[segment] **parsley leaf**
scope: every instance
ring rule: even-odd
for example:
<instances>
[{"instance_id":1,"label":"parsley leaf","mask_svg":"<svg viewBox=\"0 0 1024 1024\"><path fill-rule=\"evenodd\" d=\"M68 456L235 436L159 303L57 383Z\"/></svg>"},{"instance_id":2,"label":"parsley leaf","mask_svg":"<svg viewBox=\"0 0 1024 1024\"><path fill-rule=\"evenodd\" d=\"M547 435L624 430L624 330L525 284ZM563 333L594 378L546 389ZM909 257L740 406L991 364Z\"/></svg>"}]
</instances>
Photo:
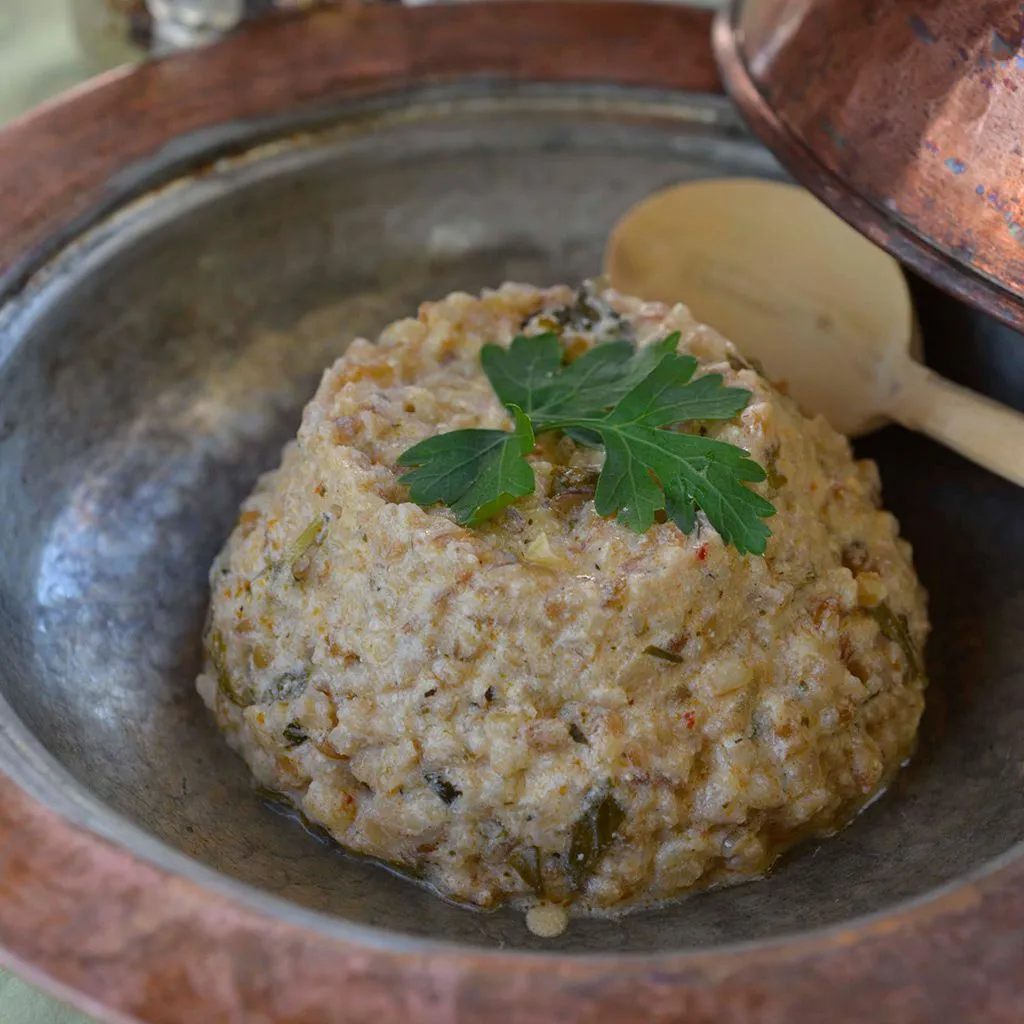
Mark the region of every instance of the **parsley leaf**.
<instances>
[{"instance_id":1,"label":"parsley leaf","mask_svg":"<svg viewBox=\"0 0 1024 1024\"><path fill-rule=\"evenodd\" d=\"M403 477L403 482L409 487L411 500L426 506L439 501L452 507L457 521L465 525L476 525L492 517L519 497L533 493L535 486L534 470L524 458L535 446L534 432L529 419L520 408L510 406L516 426L513 431L470 429L458 430L428 438L405 451L398 460L399 466L418 466Z\"/></svg>"},{"instance_id":2,"label":"parsley leaf","mask_svg":"<svg viewBox=\"0 0 1024 1024\"><path fill-rule=\"evenodd\" d=\"M747 390L723 388L723 378L716 373L691 381L698 364L696 358L672 353L662 356L651 370L640 380L633 383L615 407L611 422L637 421L653 427L675 424L694 419L715 420L731 419L746 406L751 394Z\"/></svg>"},{"instance_id":3,"label":"parsley leaf","mask_svg":"<svg viewBox=\"0 0 1024 1024\"><path fill-rule=\"evenodd\" d=\"M558 334L550 332L534 336L517 335L507 349L491 344L483 346L480 356L483 368L492 386L503 405L516 405L528 415L532 415L538 406L540 397L551 384L562 365L563 354Z\"/></svg>"},{"instance_id":4,"label":"parsley leaf","mask_svg":"<svg viewBox=\"0 0 1024 1024\"><path fill-rule=\"evenodd\" d=\"M521 335L514 338L508 350L496 345L485 345L481 352L481 363L496 394L504 405L517 405L528 414L537 430L546 421L558 418L591 416L611 408L654 370L664 356L676 350L681 335L676 331L664 339L638 351L629 341L613 341L597 345L566 366L562 365L563 354L557 335L550 333L529 337Z\"/></svg>"},{"instance_id":5,"label":"parsley leaf","mask_svg":"<svg viewBox=\"0 0 1024 1024\"><path fill-rule=\"evenodd\" d=\"M740 553L763 553L770 531L761 520L775 514L774 506L744 484L764 481L765 471L737 446L702 437L656 428L695 419L730 419L746 405L750 392L722 387L722 377L712 374L690 383L695 364L693 358L669 355L602 420L593 424L605 447L606 460L594 499L599 515L615 514L639 533L652 526L654 513L665 507L668 516L687 534L695 524L694 506L699 507L727 544L732 543Z\"/></svg>"},{"instance_id":6,"label":"parsley leaf","mask_svg":"<svg viewBox=\"0 0 1024 1024\"><path fill-rule=\"evenodd\" d=\"M606 450L594 500L599 515L613 515L636 532L646 532L661 511L685 532L694 530L698 508L724 539L742 553L763 554L770 531L763 521L776 513L773 506L747 485L765 480L764 470L741 449L731 444L666 428L693 420L730 420L744 408L751 396L747 390L725 387L722 376L712 373L693 380L699 362L692 356L677 354L678 332L639 350L626 340L601 343L567 365L557 334L515 337L508 348L486 344L480 360L493 389L515 418L514 431L460 430L425 440L403 454L398 465L420 467L405 475L412 500L422 504L446 502L459 522L475 526L534 489L533 471L525 457L534 447L534 433L562 431L580 443Z\"/></svg>"},{"instance_id":7,"label":"parsley leaf","mask_svg":"<svg viewBox=\"0 0 1024 1024\"><path fill-rule=\"evenodd\" d=\"M644 532L653 524L655 512L663 510L686 534L695 526L695 506L700 508L727 544L732 543L740 553L763 553L770 531L760 519L774 514L774 506L743 484L764 480L763 470L738 447L709 439L646 427L641 422L607 424L598 430L607 454L595 496L595 507L599 515L618 515L619 520L638 532Z\"/></svg>"}]
</instances>

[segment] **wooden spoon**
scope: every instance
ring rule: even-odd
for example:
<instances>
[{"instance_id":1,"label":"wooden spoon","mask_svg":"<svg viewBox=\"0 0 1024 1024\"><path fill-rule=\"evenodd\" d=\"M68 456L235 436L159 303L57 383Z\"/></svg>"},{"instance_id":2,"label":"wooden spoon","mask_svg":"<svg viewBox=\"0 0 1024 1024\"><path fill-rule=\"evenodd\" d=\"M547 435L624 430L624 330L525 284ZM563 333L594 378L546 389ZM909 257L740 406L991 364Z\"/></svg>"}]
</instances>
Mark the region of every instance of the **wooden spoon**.
<instances>
[{"instance_id":1,"label":"wooden spoon","mask_svg":"<svg viewBox=\"0 0 1024 1024\"><path fill-rule=\"evenodd\" d=\"M613 229L605 255L605 272L613 288L651 300L686 303L697 319L710 324L763 364L768 377L782 382L806 412L823 414L835 428L853 437L893 420L927 435L1007 479L1024 486L1024 415L933 374L913 357L919 353L914 310L900 265L802 189L781 183L752 179L721 179L688 183L656 193L630 210Z\"/></svg>"}]
</instances>

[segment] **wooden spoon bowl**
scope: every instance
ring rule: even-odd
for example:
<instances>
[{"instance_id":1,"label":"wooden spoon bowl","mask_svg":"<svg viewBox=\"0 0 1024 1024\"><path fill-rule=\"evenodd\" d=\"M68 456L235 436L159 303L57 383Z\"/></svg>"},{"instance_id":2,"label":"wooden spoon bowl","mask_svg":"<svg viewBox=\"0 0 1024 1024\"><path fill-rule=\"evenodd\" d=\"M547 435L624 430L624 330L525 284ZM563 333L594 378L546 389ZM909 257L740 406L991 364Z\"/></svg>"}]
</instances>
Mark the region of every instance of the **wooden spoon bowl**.
<instances>
[{"instance_id":1,"label":"wooden spoon bowl","mask_svg":"<svg viewBox=\"0 0 1024 1024\"><path fill-rule=\"evenodd\" d=\"M840 431L855 437L893 420L933 437L1015 483L1024 485L1024 416L925 370L915 357L920 355L912 303L904 276L897 262L846 224L805 190L779 182L745 179L687 182L648 197L628 212L613 228L605 255L605 272L615 288L653 300L686 303L698 319L714 326L762 364L808 412L822 414Z\"/></svg>"}]
</instances>

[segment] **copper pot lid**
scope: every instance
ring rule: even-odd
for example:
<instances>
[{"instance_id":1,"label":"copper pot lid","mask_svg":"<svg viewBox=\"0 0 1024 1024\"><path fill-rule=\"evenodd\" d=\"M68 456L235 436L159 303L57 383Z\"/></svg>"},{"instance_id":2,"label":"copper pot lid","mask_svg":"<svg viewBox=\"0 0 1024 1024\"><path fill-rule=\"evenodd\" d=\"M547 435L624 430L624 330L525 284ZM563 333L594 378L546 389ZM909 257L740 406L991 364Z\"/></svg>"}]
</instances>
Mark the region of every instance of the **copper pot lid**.
<instances>
[{"instance_id":1,"label":"copper pot lid","mask_svg":"<svg viewBox=\"0 0 1024 1024\"><path fill-rule=\"evenodd\" d=\"M801 183L879 245L950 293L1021 331L1024 327L1024 9L1018 0L737 0L717 20L714 46L726 87L755 132Z\"/></svg>"}]
</instances>

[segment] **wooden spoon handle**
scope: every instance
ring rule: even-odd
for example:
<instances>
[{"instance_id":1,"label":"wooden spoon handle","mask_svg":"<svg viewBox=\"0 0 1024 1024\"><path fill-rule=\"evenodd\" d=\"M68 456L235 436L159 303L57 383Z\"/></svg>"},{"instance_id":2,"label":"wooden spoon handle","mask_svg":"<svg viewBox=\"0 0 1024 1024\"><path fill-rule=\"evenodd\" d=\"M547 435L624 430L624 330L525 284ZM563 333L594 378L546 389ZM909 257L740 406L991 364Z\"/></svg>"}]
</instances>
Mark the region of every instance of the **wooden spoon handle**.
<instances>
[{"instance_id":1,"label":"wooden spoon handle","mask_svg":"<svg viewBox=\"0 0 1024 1024\"><path fill-rule=\"evenodd\" d=\"M917 363L909 362L889 411L893 418L905 426L925 434L953 449L967 458L1018 485L1024 486L1024 414L945 379Z\"/></svg>"}]
</instances>

